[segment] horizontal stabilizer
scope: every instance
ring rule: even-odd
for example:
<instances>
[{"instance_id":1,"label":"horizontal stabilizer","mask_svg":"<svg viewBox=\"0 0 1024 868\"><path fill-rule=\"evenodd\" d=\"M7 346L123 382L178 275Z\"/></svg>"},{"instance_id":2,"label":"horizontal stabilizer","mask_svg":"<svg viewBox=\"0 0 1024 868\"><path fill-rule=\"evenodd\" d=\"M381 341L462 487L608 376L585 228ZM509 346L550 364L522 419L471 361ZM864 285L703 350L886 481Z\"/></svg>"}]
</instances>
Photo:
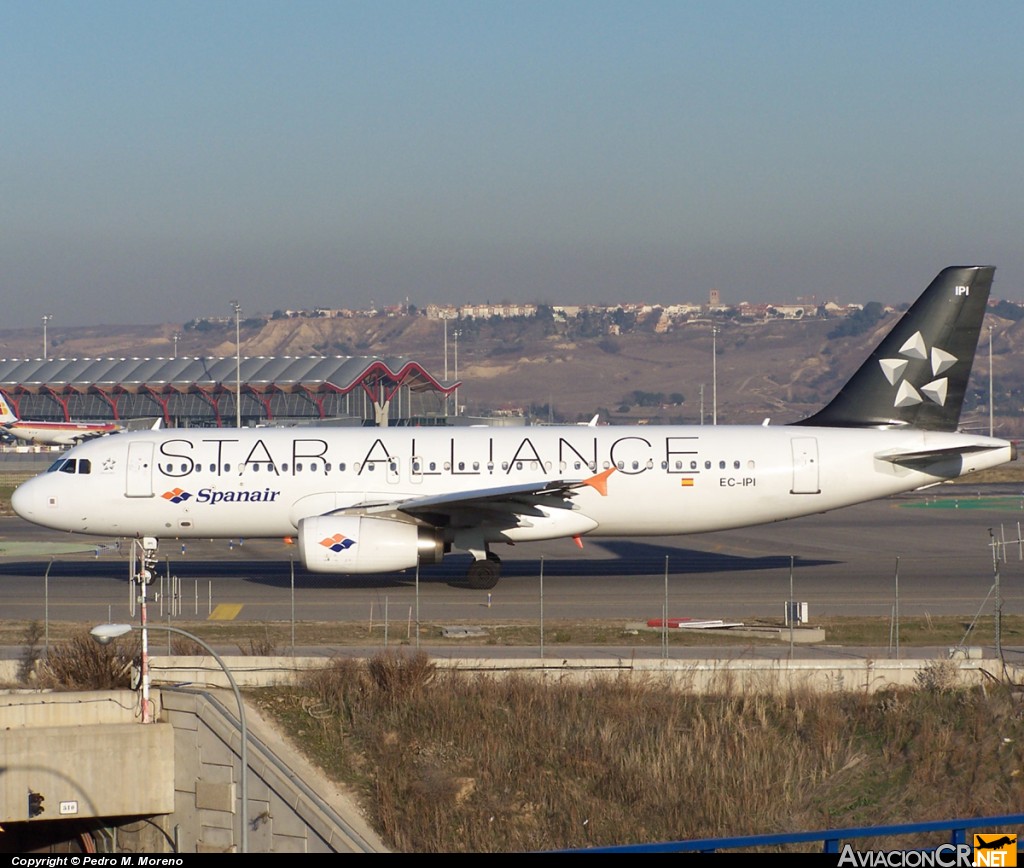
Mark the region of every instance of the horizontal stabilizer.
<instances>
[{"instance_id":1,"label":"horizontal stabilizer","mask_svg":"<svg viewBox=\"0 0 1024 868\"><path fill-rule=\"evenodd\" d=\"M991 451L1003 448L1001 445L995 446L977 444L907 452L886 453L875 454L877 459L903 466L916 468L934 463L942 460Z\"/></svg>"}]
</instances>

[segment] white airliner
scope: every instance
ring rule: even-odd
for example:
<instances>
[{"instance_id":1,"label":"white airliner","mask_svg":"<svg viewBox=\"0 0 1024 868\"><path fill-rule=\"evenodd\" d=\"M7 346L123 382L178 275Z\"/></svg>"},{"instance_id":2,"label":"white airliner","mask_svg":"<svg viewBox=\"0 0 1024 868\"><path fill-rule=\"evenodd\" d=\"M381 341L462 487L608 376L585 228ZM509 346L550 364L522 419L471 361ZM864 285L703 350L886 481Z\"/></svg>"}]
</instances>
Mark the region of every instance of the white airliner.
<instances>
[{"instance_id":1,"label":"white airliner","mask_svg":"<svg viewBox=\"0 0 1024 868\"><path fill-rule=\"evenodd\" d=\"M92 423L29 421L22 420L13 412L5 399L0 395L0 434L6 438L32 444L52 446L72 446L93 438L121 431L121 427L115 423Z\"/></svg>"},{"instance_id":2,"label":"white airliner","mask_svg":"<svg viewBox=\"0 0 1024 868\"><path fill-rule=\"evenodd\" d=\"M496 545L561 538L634 537L717 531L807 515L908 491L1015 460L1015 445L1005 440L956 431L993 276L993 267L956 267L943 270L830 404L807 420L784 426L578 426L519 428L362 428L170 430L127 433L82 444L15 491L12 502L17 514L36 524L79 533L128 537L295 537L307 570L343 574L389 572L437 562L453 548L473 554L467 581L474 588L493 588L501 570Z\"/></svg>"}]
</instances>

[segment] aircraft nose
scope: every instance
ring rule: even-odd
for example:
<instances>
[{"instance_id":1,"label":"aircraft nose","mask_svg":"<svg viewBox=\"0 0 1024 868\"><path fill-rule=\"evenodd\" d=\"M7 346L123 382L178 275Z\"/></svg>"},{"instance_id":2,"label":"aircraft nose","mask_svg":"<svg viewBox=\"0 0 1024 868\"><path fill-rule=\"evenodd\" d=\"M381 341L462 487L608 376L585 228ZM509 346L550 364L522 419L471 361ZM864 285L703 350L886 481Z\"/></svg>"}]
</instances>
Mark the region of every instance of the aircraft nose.
<instances>
[{"instance_id":1,"label":"aircraft nose","mask_svg":"<svg viewBox=\"0 0 1024 868\"><path fill-rule=\"evenodd\" d=\"M32 487L32 479L30 481L23 483L14 490L11 497L11 504L12 508L17 515L22 518L31 521L35 512L35 498L30 490Z\"/></svg>"}]
</instances>

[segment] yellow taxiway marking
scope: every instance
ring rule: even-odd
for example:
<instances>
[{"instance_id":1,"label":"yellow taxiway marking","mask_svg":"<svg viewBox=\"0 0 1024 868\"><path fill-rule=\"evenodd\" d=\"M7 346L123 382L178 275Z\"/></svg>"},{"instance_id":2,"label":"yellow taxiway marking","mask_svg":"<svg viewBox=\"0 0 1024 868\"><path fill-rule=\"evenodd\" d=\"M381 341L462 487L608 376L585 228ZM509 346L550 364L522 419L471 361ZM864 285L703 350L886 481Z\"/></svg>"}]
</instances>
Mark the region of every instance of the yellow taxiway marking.
<instances>
[{"instance_id":1,"label":"yellow taxiway marking","mask_svg":"<svg viewBox=\"0 0 1024 868\"><path fill-rule=\"evenodd\" d=\"M243 608L243 604L218 604L208 617L208 620L219 620L226 621L235 619Z\"/></svg>"}]
</instances>

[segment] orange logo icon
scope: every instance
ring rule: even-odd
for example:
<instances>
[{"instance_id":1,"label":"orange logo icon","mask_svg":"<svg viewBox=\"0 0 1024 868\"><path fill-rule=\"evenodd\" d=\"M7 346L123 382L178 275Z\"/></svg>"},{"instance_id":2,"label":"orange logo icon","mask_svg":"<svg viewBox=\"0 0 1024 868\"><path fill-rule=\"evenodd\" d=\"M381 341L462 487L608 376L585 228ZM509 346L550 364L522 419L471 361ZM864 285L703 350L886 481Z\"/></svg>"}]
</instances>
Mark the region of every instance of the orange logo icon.
<instances>
[{"instance_id":1,"label":"orange logo icon","mask_svg":"<svg viewBox=\"0 0 1024 868\"><path fill-rule=\"evenodd\" d=\"M989 835L979 834L974 834L974 866L998 866L1004 868L1017 865L1017 835L994 833Z\"/></svg>"}]
</instances>

